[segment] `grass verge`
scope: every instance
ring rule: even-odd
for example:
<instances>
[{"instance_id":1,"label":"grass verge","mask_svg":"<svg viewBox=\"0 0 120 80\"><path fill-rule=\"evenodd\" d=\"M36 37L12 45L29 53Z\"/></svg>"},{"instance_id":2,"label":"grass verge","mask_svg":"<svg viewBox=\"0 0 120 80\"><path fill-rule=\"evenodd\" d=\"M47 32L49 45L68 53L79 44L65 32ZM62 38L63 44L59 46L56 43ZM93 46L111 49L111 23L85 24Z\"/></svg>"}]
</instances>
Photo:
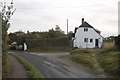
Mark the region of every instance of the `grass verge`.
<instances>
[{"instance_id":1,"label":"grass verge","mask_svg":"<svg viewBox=\"0 0 120 80\"><path fill-rule=\"evenodd\" d=\"M71 58L75 61L80 63L85 66L87 66L93 69L94 69L94 63L95 65L93 58L92 57L93 49L77 49L72 52L71 53L72 57Z\"/></svg>"},{"instance_id":2,"label":"grass verge","mask_svg":"<svg viewBox=\"0 0 120 80\"><path fill-rule=\"evenodd\" d=\"M28 75L29 80L43 80L43 76L39 73L37 71L33 66L32 64L31 64L22 57L20 56L15 55L17 54L10 53L21 63L21 65L22 63L25 68L27 73L27 77Z\"/></svg>"},{"instance_id":3,"label":"grass verge","mask_svg":"<svg viewBox=\"0 0 120 80\"><path fill-rule=\"evenodd\" d=\"M108 52L97 54L97 59L101 66L104 70L106 72L110 75L113 76L118 77L118 73L120 72L118 68L118 66L120 63L118 60L118 55L120 55L120 52L114 51L110 51Z\"/></svg>"},{"instance_id":4,"label":"grass verge","mask_svg":"<svg viewBox=\"0 0 120 80\"><path fill-rule=\"evenodd\" d=\"M77 62L78 62L83 65L95 70L96 70L95 72L102 74L106 74L107 72L107 75L105 76L112 77L110 76L114 77L118 77L118 73L120 72L118 68L118 64L120 64L120 62L118 60L119 58L118 57L120 54L120 52L118 52L113 49L78 49L74 50L72 53L71 51L72 59Z\"/></svg>"},{"instance_id":5,"label":"grass verge","mask_svg":"<svg viewBox=\"0 0 120 80\"><path fill-rule=\"evenodd\" d=\"M7 56L7 54L3 54L5 55L2 55L2 80L5 80L8 76L10 72L11 66Z\"/></svg>"}]
</instances>

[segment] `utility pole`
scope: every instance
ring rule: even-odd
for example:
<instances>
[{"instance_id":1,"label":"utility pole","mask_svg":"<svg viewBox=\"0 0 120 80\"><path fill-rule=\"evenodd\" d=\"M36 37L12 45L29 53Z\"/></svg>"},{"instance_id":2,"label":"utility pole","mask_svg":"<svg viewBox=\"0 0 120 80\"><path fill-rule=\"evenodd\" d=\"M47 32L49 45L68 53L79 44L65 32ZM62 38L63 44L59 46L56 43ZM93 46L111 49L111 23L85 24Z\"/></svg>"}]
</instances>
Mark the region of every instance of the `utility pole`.
<instances>
[{"instance_id":1,"label":"utility pole","mask_svg":"<svg viewBox=\"0 0 120 80\"><path fill-rule=\"evenodd\" d=\"M1 12L0 15L0 79L2 80L2 21Z\"/></svg>"},{"instance_id":2,"label":"utility pole","mask_svg":"<svg viewBox=\"0 0 120 80\"><path fill-rule=\"evenodd\" d=\"M68 34L68 18L67 20L67 36Z\"/></svg>"}]
</instances>

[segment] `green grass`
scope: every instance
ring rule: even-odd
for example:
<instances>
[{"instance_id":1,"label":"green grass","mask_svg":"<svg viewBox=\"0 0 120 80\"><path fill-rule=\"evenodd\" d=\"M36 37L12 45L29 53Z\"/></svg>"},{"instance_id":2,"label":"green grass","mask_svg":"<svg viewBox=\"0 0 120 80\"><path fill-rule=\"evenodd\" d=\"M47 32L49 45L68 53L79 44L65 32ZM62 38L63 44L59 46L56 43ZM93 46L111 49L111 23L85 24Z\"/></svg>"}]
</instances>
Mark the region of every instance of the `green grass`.
<instances>
[{"instance_id":1,"label":"green grass","mask_svg":"<svg viewBox=\"0 0 120 80\"><path fill-rule=\"evenodd\" d=\"M23 63L24 68L25 67L27 74L28 78L31 80L44 80L42 78L44 77L39 73L37 71L32 64L31 64L22 57L21 56L17 56L16 54L11 53L22 65Z\"/></svg>"},{"instance_id":2,"label":"green grass","mask_svg":"<svg viewBox=\"0 0 120 80\"><path fill-rule=\"evenodd\" d=\"M5 78L7 78L10 72L11 67L10 64L9 60L8 59L7 55L2 55L2 79L5 80Z\"/></svg>"},{"instance_id":3,"label":"green grass","mask_svg":"<svg viewBox=\"0 0 120 80\"><path fill-rule=\"evenodd\" d=\"M118 69L118 64L120 64L120 62L118 62L118 55L120 55L120 52L118 52L115 50L111 48L106 48L102 49L77 49L71 52L72 59L75 61L79 62L79 63L92 69L94 69L97 71L95 72L106 74L106 73L111 76L111 75L115 77L119 74L117 73L120 72ZM99 65L98 67L95 66L96 62L93 60L93 56L94 57ZM95 56L92 55L95 54ZM104 71L99 71L102 70ZM102 69L99 69L100 68Z\"/></svg>"},{"instance_id":4,"label":"green grass","mask_svg":"<svg viewBox=\"0 0 120 80\"><path fill-rule=\"evenodd\" d=\"M67 52L71 51L71 48L70 48L66 46L60 46L62 47L58 46L43 46L41 47L37 47L28 49L27 51L30 52Z\"/></svg>"},{"instance_id":5,"label":"green grass","mask_svg":"<svg viewBox=\"0 0 120 80\"><path fill-rule=\"evenodd\" d=\"M72 59L84 65L85 66L87 66L93 69L94 69L94 65L95 63L92 57L92 55L94 51L93 49L78 49L74 50L71 54L72 54Z\"/></svg>"},{"instance_id":6,"label":"green grass","mask_svg":"<svg viewBox=\"0 0 120 80\"><path fill-rule=\"evenodd\" d=\"M118 55L120 55L120 52L114 51L109 51L109 52L98 54L97 55L98 62L99 62L101 66L104 70L104 71L113 76L118 76L118 70L119 72L118 67L118 65L120 62L118 62Z\"/></svg>"}]
</instances>

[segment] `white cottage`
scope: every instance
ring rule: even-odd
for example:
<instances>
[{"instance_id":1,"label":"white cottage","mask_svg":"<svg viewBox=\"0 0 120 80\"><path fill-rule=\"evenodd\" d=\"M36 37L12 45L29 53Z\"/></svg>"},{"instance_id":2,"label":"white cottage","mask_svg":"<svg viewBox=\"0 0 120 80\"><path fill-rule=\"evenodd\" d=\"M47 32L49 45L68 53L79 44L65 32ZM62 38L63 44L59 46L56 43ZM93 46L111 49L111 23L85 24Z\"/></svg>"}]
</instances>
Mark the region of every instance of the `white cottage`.
<instances>
[{"instance_id":1,"label":"white cottage","mask_svg":"<svg viewBox=\"0 0 120 80\"><path fill-rule=\"evenodd\" d=\"M84 18L82 18L82 24L77 28L75 28L74 39L73 43L74 41L73 45L74 47L83 48L101 48L103 44L103 38L100 34L100 31L99 31L94 28L89 24L85 21L84 22Z\"/></svg>"}]
</instances>

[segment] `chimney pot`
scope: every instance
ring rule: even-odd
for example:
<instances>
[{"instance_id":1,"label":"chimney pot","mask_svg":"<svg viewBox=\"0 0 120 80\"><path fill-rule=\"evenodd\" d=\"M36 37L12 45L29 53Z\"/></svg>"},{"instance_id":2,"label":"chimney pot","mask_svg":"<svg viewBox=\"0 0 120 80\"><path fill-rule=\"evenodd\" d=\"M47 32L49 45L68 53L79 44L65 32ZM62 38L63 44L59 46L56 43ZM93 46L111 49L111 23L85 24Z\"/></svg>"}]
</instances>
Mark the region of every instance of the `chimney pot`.
<instances>
[{"instance_id":1,"label":"chimney pot","mask_svg":"<svg viewBox=\"0 0 120 80\"><path fill-rule=\"evenodd\" d=\"M82 18L82 25L84 22L84 18Z\"/></svg>"}]
</instances>

